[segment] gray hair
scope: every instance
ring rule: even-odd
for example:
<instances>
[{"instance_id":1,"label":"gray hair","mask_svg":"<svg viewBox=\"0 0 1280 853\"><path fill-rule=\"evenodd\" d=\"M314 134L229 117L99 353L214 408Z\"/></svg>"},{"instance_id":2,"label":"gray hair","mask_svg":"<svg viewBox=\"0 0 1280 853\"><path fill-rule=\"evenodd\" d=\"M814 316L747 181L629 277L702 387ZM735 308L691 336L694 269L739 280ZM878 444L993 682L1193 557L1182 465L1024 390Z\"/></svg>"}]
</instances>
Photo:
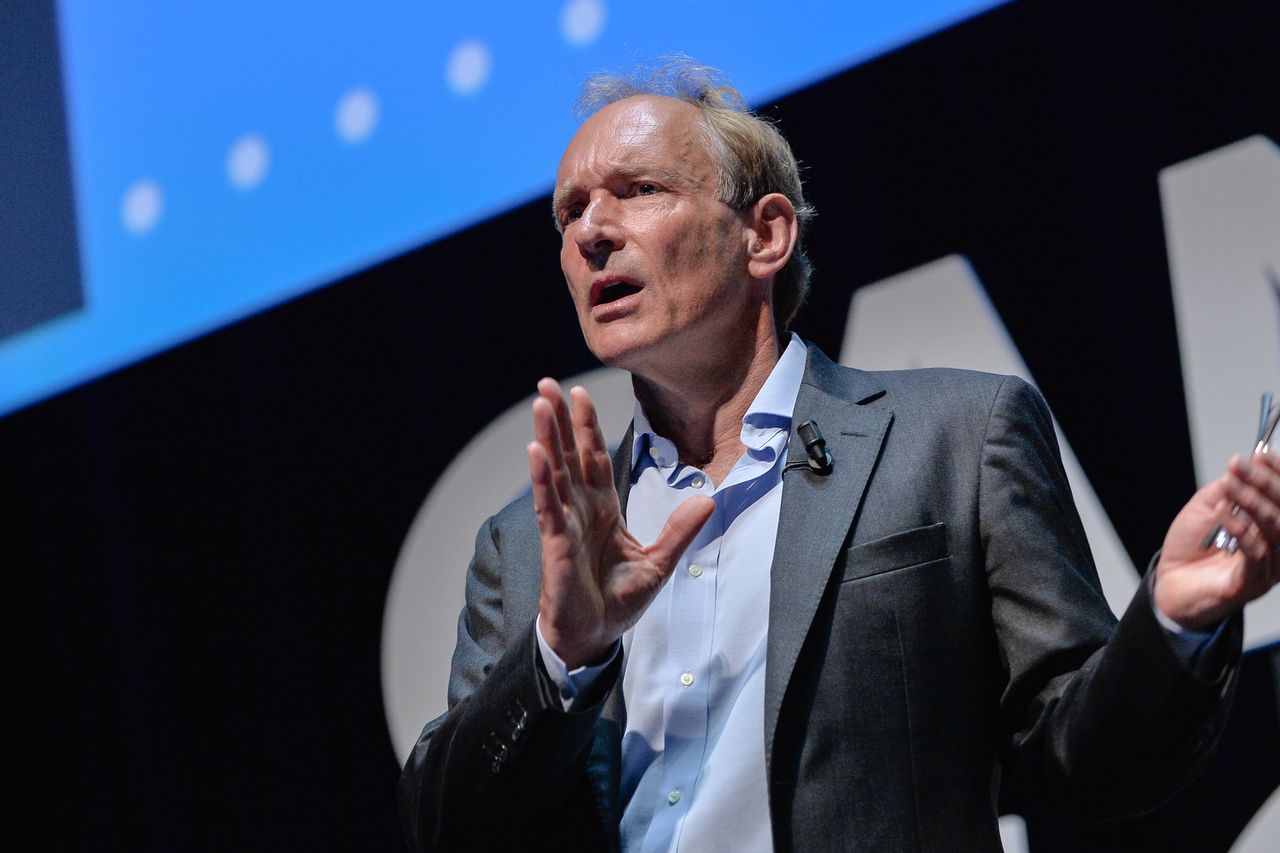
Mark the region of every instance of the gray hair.
<instances>
[{"instance_id":1,"label":"gray hair","mask_svg":"<svg viewBox=\"0 0 1280 853\"><path fill-rule=\"evenodd\" d=\"M698 107L702 114L708 150L717 168L719 198L737 211L745 210L766 194L777 192L787 197L795 208L799 237L791 258L775 277L773 302L776 327L780 333L786 331L808 295L812 266L803 248L805 230L817 211L805 201L799 164L786 140L772 122L752 112L741 94L725 82L721 73L716 69L683 56L666 57L657 65L639 67L626 73L596 73L584 82L577 104L577 113L581 119L612 103L637 95L658 95L674 98Z\"/></svg>"}]
</instances>

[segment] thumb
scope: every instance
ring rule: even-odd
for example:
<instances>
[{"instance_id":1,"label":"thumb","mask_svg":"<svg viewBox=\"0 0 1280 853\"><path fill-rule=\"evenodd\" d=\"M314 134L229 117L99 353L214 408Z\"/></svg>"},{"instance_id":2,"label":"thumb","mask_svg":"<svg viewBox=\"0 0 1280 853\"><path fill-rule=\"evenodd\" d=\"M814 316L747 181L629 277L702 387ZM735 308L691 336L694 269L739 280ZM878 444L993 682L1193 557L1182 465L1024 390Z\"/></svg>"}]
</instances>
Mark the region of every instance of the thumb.
<instances>
[{"instance_id":1,"label":"thumb","mask_svg":"<svg viewBox=\"0 0 1280 853\"><path fill-rule=\"evenodd\" d=\"M1225 473L1196 491L1189 503L1193 504L1198 503L1211 509L1216 508L1218 504L1228 499L1229 495L1229 489L1230 475Z\"/></svg>"},{"instance_id":2,"label":"thumb","mask_svg":"<svg viewBox=\"0 0 1280 853\"><path fill-rule=\"evenodd\" d=\"M659 536L647 550L654 564L660 568L664 575L669 574L678 559L692 542L714 511L715 505L711 498L704 496L694 496L683 502L672 512Z\"/></svg>"}]
</instances>

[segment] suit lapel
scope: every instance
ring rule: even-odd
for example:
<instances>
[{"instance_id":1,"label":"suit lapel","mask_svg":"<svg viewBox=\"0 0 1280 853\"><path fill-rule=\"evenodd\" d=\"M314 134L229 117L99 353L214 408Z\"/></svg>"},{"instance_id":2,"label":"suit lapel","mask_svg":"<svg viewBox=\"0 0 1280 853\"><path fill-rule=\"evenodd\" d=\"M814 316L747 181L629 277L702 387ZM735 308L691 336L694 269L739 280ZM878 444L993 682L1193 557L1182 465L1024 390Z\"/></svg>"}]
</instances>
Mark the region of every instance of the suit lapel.
<instances>
[{"instance_id":1,"label":"suit lapel","mask_svg":"<svg viewBox=\"0 0 1280 853\"><path fill-rule=\"evenodd\" d=\"M588 763L587 771L606 833L615 844L616 830L621 821L620 798L621 743L626 720L622 689L622 679L620 674L617 683L606 699L597 725ZM620 509L624 518L629 494L634 428L630 425L612 458L614 478L619 497Z\"/></svg>"},{"instance_id":2,"label":"suit lapel","mask_svg":"<svg viewBox=\"0 0 1280 853\"><path fill-rule=\"evenodd\" d=\"M812 347L794 412L787 462L805 461L807 456L794 428L809 419L818 423L833 459L832 470L825 476L800 467L785 473L770 585L770 607L766 672L765 709L766 763L772 773L773 744L782 702L807 633L865 492L893 416L889 409L861 405L882 395L883 389L870 374L838 367Z\"/></svg>"},{"instance_id":3,"label":"suit lapel","mask_svg":"<svg viewBox=\"0 0 1280 853\"><path fill-rule=\"evenodd\" d=\"M630 424L621 442L612 455L613 475L620 502L620 512L625 519L630 486L634 437L634 424Z\"/></svg>"},{"instance_id":4,"label":"suit lapel","mask_svg":"<svg viewBox=\"0 0 1280 853\"><path fill-rule=\"evenodd\" d=\"M631 478L632 454L634 435L634 426L630 424L621 443L613 454L613 468L615 483L619 497L620 511L625 521ZM619 747L617 754L620 760L621 729L625 724L626 717L621 686L622 680L620 675L617 685L608 698L602 712L602 717L618 726L617 738Z\"/></svg>"}]
</instances>

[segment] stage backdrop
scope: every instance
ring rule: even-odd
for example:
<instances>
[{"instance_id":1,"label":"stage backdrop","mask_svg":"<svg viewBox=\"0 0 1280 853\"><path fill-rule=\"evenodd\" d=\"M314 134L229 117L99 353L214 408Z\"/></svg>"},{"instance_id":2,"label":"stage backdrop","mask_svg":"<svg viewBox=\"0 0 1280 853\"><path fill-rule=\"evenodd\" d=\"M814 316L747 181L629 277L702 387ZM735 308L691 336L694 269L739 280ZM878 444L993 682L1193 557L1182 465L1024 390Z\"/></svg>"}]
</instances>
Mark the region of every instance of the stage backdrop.
<instances>
[{"instance_id":1,"label":"stage backdrop","mask_svg":"<svg viewBox=\"0 0 1280 853\"><path fill-rule=\"evenodd\" d=\"M253 264L300 263L266 290L133 342L74 376L87 376L187 334L233 323L43 400L76 380L57 346L95 309L94 264L146 251L168 222L190 226L196 217L161 182L111 184L113 235L77 187L77 115L43 96L22 108L44 110L47 207L25 183L23 222L43 222L21 246L1 241L6 342L44 340L22 357L64 369L12 396L0 425L0 564L6 569L10 672L6 827L45 850L398 849L394 783L413 732L440 710L469 543L480 520L523 489L524 403L539 376L578 377L601 395L615 441L630 412L626 378L600 369L583 346L560 277L545 191L556 164L551 148L537 157L544 178L439 221L416 218L417 237L363 246L364 259L296 251L314 237L311 219L285 207L270 224L276 248L251 243ZM796 329L840 360L865 368L949 364L1020 373L1038 384L1052 407L1110 602L1121 608L1184 499L1252 439L1260 392L1280 388L1280 129L1271 2L1015 2L971 5L787 81L758 84L752 95L794 143L819 215L810 237L816 287ZM1280 831L1266 802L1280 780L1280 661L1269 645L1280 637L1280 598L1252 612L1241 689L1219 758L1204 778L1152 817L1104 827L1059 820L1005 791L1009 843L1031 850L1276 850ZM227 178L249 194L271 174L272 147L261 133L227 150ZM625 16L610 4L575 2L550 26L603 39ZM364 87L333 116L340 135L383 126L376 87ZM92 49L95 18L76 3L61 6L61 37L20 43ZM199 286L235 296L235 240L201 256L226 268ZM17 79L46 94L66 87L39 50ZM756 37L709 59L752 69L770 61ZM140 292L190 286L168 263L153 260ZM343 217L396 218L357 180L359 203ZM32 296L28 269L61 283L47 304ZM29 157L6 154L3 203ZM489 67L473 50L456 71L462 84ZM570 133L568 95L545 120ZM506 162L486 156L466 168L503 175ZM913 41L908 40L981 6L988 11ZM816 14L797 23L817 39L825 24ZM526 119L511 112L510 136L519 139ZM25 25L55 20L51 3ZM310 290L256 314L244 311ZM479 222L515 198L525 202Z\"/></svg>"}]
</instances>

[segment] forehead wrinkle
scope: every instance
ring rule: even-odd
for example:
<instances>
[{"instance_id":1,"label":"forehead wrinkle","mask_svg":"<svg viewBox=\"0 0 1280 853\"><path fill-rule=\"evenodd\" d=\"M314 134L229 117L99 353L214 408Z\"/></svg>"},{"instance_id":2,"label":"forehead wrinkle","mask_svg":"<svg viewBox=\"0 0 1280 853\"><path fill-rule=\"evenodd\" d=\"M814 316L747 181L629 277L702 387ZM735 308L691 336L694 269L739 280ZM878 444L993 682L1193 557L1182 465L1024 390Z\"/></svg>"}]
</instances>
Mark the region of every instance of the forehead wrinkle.
<instances>
[{"instance_id":1,"label":"forehead wrinkle","mask_svg":"<svg viewBox=\"0 0 1280 853\"><path fill-rule=\"evenodd\" d=\"M648 177L668 187L701 189L707 186L715 187L719 177L706 135L705 119L701 115L660 114L652 109L626 109L609 117L585 145L586 150L576 159L575 171L555 188L552 198L552 210L558 221L558 214L573 196L586 190L578 182L583 174L598 175L601 183L616 179L631 180ZM674 168L660 161L689 164L697 163L701 158L709 168L704 176L698 168Z\"/></svg>"},{"instance_id":2,"label":"forehead wrinkle","mask_svg":"<svg viewBox=\"0 0 1280 853\"><path fill-rule=\"evenodd\" d=\"M613 124L624 124L623 132L615 138L620 155L614 169L621 174L629 176L653 176L667 183L684 184L701 184L693 168L672 168L668 163L694 164L698 162L698 154L710 161L710 152L700 133L702 118L677 112L664 117L652 112L629 113L630 122L623 122L621 115Z\"/></svg>"}]
</instances>

